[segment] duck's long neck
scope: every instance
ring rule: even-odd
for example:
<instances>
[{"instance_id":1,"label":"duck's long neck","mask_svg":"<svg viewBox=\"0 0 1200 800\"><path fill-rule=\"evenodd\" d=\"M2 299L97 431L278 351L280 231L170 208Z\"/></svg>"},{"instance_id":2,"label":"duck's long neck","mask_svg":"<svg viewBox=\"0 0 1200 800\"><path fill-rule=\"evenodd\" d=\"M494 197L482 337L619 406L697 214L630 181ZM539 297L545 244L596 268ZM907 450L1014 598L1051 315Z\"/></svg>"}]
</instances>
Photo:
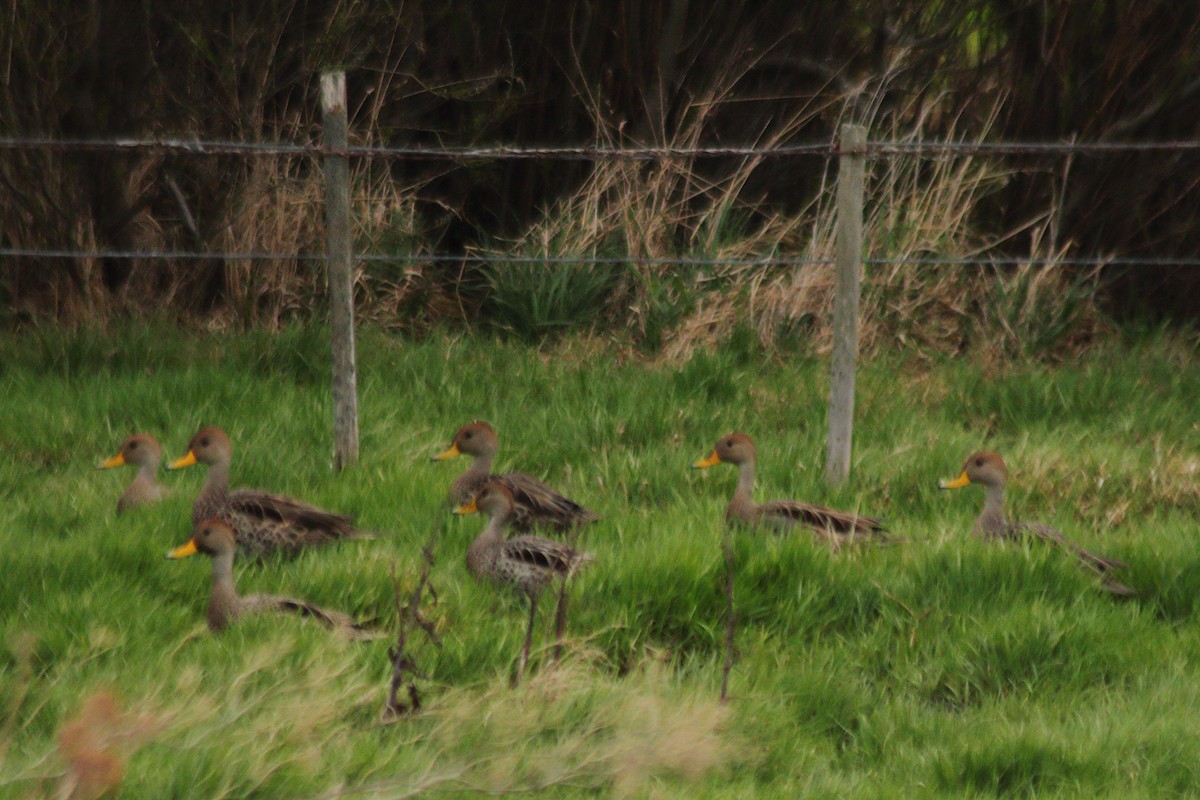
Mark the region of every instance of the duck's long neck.
<instances>
[{"instance_id":1,"label":"duck's long neck","mask_svg":"<svg viewBox=\"0 0 1200 800\"><path fill-rule=\"evenodd\" d=\"M160 464L159 460L147 463L142 463L139 467L134 480L150 485L155 485L157 474Z\"/></svg>"},{"instance_id":2,"label":"duck's long neck","mask_svg":"<svg viewBox=\"0 0 1200 800\"><path fill-rule=\"evenodd\" d=\"M208 496L217 495L223 495L228 492L230 463L228 459L210 463L206 482L201 494Z\"/></svg>"},{"instance_id":3,"label":"duck's long neck","mask_svg":"<svg viewBox=\"0 0 1200 800\"><path fill-rule=\"evenodd\" d=\"M487 476L491 474L495 451L477 454L466 471L466 474L473 476Z\"/></svg>"},{"instance_id":4,"label":"duck's long neck","mask_svg":"<svg viewBox=\"0 0 1200 800\"><path fill-rule=\"evenodd\" d=\"M483 574L483 569L486 553L504 542L503 532L508 521L508 515L496 515L490 517L484 529L469 546L466 557L466 562L469 570L476 575Z\"/></svg>"},{"instance_id":5,"label":"duck's long neck","mask_svg":"<svg viewBox=\"0 0 1200 800\"><path fill-rule=\"evenodd\" d=\"M752 460L738 464L738 482L734 497L744 502L753 502L753 492L755 481L755 464Z\"/></svg>"},{"instance_id":6,"label":"duck's long neck","mask_svg":"<svg viewBox=\"0 0 1200 800\"><path fill-rule=\"evenodd\" d=\"M1005 524L1004 505L1004 494L1005 490L1003 484L993 484L985 486L985 496L984 507L977 524L985 530L1002 528Z\"/></svg>"},{"instance_id":7,"label":"duck's long neck","mask_svg":"<svg viewBox=\"0 0 1200 800\"><path fill-rule=\"evenodd\" d=\"M209 624L216 629L222 628L236 616L239 600L233 580L234 549L217 554L212 559L212 582L208 612Z\"/></svg>"},{"instance_id":8,"label":"duck's long neck","mask_svg":"<svg viewBox=\"0 0 1200 800\"><path fill-rule=\"evenodd\" d=\"M738 483L728 508L726 512L748 519L754 508L753 493L755 478L755 464L752 460L738 464Z\"/></svg>"}]
</instances>

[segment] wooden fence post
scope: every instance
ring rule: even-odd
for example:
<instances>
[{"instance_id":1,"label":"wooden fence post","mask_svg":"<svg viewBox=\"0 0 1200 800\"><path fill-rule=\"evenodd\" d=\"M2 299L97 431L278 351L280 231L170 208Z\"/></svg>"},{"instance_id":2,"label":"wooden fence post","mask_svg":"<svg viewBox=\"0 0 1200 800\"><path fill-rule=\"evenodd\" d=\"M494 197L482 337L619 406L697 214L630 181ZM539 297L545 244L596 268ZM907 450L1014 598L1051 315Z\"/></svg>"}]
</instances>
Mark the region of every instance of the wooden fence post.
<instances>
[{"instance_id":1,"label":"wooden fence post","mask_svg":"<svg viewBox=\"0 0 1200 800\"><path fill-rule=\"evenodd\" d=\"M858 314L862 266L864 182L864 154L846 152L866 145L866 129L862 126L843 124L840 130L840 156L837 187L837 222L835 295L833 309L833 347L832 351L826 477L828 483L835 486L849 478L851 459L858 330Z\"/></svg>"},{"instance_id":2,"label":"wooden fence post","mask_svg":"<svg viewBox=\"0 0 1200 800\"><path fill-rule=\"evenodd\" d=\"M350 212L350 185L348 161L344 156L326 155L324 159L326 227L326 248L332 348L332 377L335 469L340 470L358 459L358 430L353 299L353 267ZM328 147L338 149L347 147L348 131L345 72L323 73L320 80L323 133L323 142Z\"/></svg>"}]
</instances>

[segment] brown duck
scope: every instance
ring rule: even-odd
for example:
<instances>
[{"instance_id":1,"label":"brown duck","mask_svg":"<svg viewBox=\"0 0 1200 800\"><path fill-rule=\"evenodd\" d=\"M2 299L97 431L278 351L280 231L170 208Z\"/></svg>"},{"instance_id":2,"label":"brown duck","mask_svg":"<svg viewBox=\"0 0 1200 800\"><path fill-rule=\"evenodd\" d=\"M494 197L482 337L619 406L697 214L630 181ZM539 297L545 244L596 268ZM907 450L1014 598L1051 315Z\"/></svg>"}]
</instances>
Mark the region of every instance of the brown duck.
<instances>
[{"instance_id":1,"label":"brown duck","mask_svg":"<svg viewBox=\"0 0 1200 800\"><path fill-rule=\"evenodd\" d=\"M489 481L501 482L512 496L514 504L511 526L518 531L526 532L541 525L563 531L598 519L597 515L534 478L518 472L495 475L491 473L492 463L498 448L498 435L487 422L477 421L463 426L454 436L451 446L443 452L430 458L434 461L442 461L466 454L474 457L468 469L453 482L450 489L450 500L453 505L465 504L478 494Z\"/></svg>"},{"instance_id":2,"label":"brown duck","mask_svg":"<svg viewBox=\"0 0 1200 800\"><path fill-rule=\"evenodd\" d=\"M234 583L232 570L237 546L232 528L223 521L214 518L203 520L197 524L189 541L168 553L166 558L175 559L183 558L199 552L209 557L212 563L212 584L207 613L208 627L214 631L221 631L244 616L268 612L293 613L312 618L325 625L343 632L353 638L362 639L376 638L376 633L354 622L352 618L340 612L324 609L301 600L281 596L263 595L239 596Z\"/></svg>"},{"instance_id":3,"label":"brown duck","mask_svg":"<svg viewBox=\"0 0 1200 800\"><path fill-rule=\"evenodd\" d=\"M123 442L117 454L101 463L96 469L110 469L128 465L138 467L136 475L118 500L116 511L120 514L130 509L160 500L167 495L167 490L157 483L156 475L163 457L162 447L154 437L144 433L139 433L131 436Z\"/></svg>"},{"instance_id":4,"label":"brown duck","mask_svg":"<svg viewBox=\"0 0 1200 800\"><path fill-rule=\"evenodd\" d=\"M788 500L780 500L757 504L753 500L756 460L756 449L749 436L739 433L732 433L718 440L711 454L693 464L693 468L701 469L728 462L737 466L739 477L737 488L726 510L726 520L743 524L750 527L767 527L786 530L802 525L811 529L822 539L836 545L856 541L887 541L887 536L879 519Z\"/></svg>"},{"instance_id":5,"label":"brown duck","mask_svg":"<svg viewBox=\"0 0 1200 800\"><path fill-rule=\"evenodd\" d=\"M563 543L532 535L519 536L505 540L504 533L516 515L516 505L513 494L503 481L490 481L484 485L477 496L454 510L455 514L486 513L489 518L484 529L467 549L466 562L468 570L477 577L497 585L515 588L526 595L529 601L529 620L518 675L522 674L528 661L538 600L543 589L556 578L567 581L582 564L595 559Z\"/></svg>"},{"instance_id":6,"label":"brown duck","mask_svg":"<svg viewBox=\"0 0 1200 800\"><path fill-rule=\"evenodd\" d=\"M197 432L188 444L187 454L171 464L169 469L178 469L201 463L208 465L208 478L193 507L193 525L210 518L220 519L234 531L239 550L246 556L260 556L275 552L293 555L308 547L351 538L369 538L373 535L353 527L353 517L327 511L285 496L249 489L230 491L228 487L232 448L227 436L220 428L206 427Z\"/></svg>"},{"instance_id":7,"label":"brown duck","mask_svg":"<svg viewBox=\"0 0 1200 800\"><path fill-rule=\"evenodd\" d=\"M1004 492L1008 473L1006 465L998 453L990 451L979 451L966 458L959 477L951 481L940 481L939 488L945 490L962 488L974 483L985 487L984 507L974 526L975 532L984 538L1013 540L1029 536L1048 542L1071 553L1087 568L1103 578L1101 587L1112 593L1124 596L1137 595L1134 589L1113 579L1110 573L1128 566L1121 562L1092 553L1067 539L1061 531L1041 523L1008 520L1004 511Z\"/></svg>"}]
</instances>

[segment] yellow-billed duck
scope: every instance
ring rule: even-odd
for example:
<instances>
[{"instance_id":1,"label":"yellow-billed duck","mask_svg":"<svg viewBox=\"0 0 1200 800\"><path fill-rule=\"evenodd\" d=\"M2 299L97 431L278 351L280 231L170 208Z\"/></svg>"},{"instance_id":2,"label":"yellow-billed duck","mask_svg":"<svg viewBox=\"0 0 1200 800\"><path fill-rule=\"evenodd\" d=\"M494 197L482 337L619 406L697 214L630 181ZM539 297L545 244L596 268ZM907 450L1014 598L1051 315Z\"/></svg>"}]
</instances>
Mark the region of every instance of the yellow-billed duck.
<instances>
[{"instance_id":1,"label":"yellow-billed duck","mask_svg":"<svg viewBox=\"0 0 1200 800\"><path fill-rule=\"evenodd\" d=\"M349 616L341 612L324 609L304 601L286 597L267 595L240 596L236 590L233 577L233 565L237 546L233 529L219 518L204 519L196 525L188 542L167 553L167 558L178 559L201 553L209 557L212 565L211 593L207 610L207 622L211 630L219 632L246 615L270 612L293 613L312 618L325 625L343 632L353 638L375 638L375 633L359 625Z\"/></svg>"},{"instance_id":2,"label":"yellow-billed duck","mask_svg":"<svg viewBox=\"0 0 1200 800\"><path fill-rule=\"evenodd\" d=\"M523 673L529 657L537 605L541 591L554 579L568 580L582 564L594 560L592 556L581 552L563 543L532 535L524 535L505 540L504 533L517 513L513 494L504 482L491 481L484 484L477 496L453 510L455 514L470 514L481 512L488 516L488 523L467 550L466 563L468 570L477 577L497 585L515 588L527 596L529 603L529 620L517 676Z\"/></svg>"},{"instance_id":3,"label":"yellow-billed duck","mask_svg":"<svg viewBox=\"0 0 1200 800\"><path fill-rule=\"evenodd\" d=\"M157 483L156 475L163 457L163 452L159 443L152 435L139 433L131 436L123 442L117 454L101 463L96 469L110 469L128 465L137 467L137 473L118 500L117 507L118 514L143 505L157 501L166 496L167 490Z\"/></svg>"},{"instance_id":4,"label":"yellow-billed duck","mask_svg":"<svg viewBox=\"0 0 1200 800\"><path fill-rule=\"evenodd\" d=\"M275 552L293 555L308 547L351 538L371 538L372 534L356 529L353 525L353 517L330 512L286 496L250 489L229 490L229 472L232 455L232 446L226 434L217 427L206 427L197 432L189 442L186 455L170 464L169 469L179 469L201 463L208 466L207 480L193 506L192 517L193 525L211 517L224 521L234 531L239 550L246 556L260 556Z\"/></svg>"},{"instance_id":5,"label":"yellow-billed duck","mask_svg":"<svg viewBox=\"0 0 1200 800\"><path fill-rule=\"evenodd\" d=\"M726 520L752 527L765 527L787 530L803 525L811 529L822 539L836 546L846 542L861 541L884 541L888 538L879 519L850 512L844 512L790 500L779 500L756 504L753 499L756 463L756 448L749 436L741 433L731 433L718 440L709 456L694 463L693 468L702 469L726 462L737 466L739 478L735 492L726 510Z\"/></svg>"},{"instance_id":6,"label":"yellow-billed duck","mask_svg":"<svg viewBox=\"0 0 1200 800\"><path fill-rule=\"evenodd\" d=\"M522 533L542 526L564 531L598 519L597 515L533 477L517 472L496 475L491 473L493 460L498 448L498 437L494 429L486 422L476 421L463 426L457 431L449 448L430 459L434 461L441 461L464 455L473 456L472 464L451 485L449 496L453 505L465 504L477 495L489 481L501 482L512 496L514 504L511 526Z\"/></svg>"},{"instance_id":7,"label":"yellow-billed duck","mask_svg":"<svg viewBox=\"0 0 1200 800\"><path fill-rule=\"evenodd\" d=\"M1112 593L1124 596L1137 595L1134 589L1113 579L1109 573L1127 566L1121 562L1092 553L1067 539L1059 529L1041 523L1009 520L1004 512L1004 495L1008 472L1006 465L998 453L991 451L979 451L968 457L964 463L960 476L953 480L939 482L939 488L944 490L957 489L976 483L984 487L984 507L974 526L975 532L984 538L1013 540L1028 536L1048 542L1071 553L1087 568L1102 578L1101 587Z\"/></svg>"}]
</instances>

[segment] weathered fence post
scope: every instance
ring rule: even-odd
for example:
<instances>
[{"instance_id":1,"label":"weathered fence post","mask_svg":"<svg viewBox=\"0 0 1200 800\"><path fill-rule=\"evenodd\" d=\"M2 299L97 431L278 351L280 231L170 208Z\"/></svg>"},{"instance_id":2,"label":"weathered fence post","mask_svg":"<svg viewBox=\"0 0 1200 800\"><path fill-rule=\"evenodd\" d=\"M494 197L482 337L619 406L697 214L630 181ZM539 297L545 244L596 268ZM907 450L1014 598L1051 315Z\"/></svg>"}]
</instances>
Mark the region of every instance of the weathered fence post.
<instances>
[{"instance_id":1,"label":"weathered fence post","mask_svg":"<svg viewBox=\"0 0 1200 800\"><path fill-rule=\"evenodd\" d=\"M864 154L847 151L864 148L866 141L866 129L861 126L846 124L840 128L840 156L837 189L837 222L835 295L833 309L833 347L832 351L826 475L827 482L834 485L844 482L849 476L851 459L858 330L858 312L862 266L864 183Z\"/></svg>"},{"instance_id":2,"label":"weathered fence post","mask_svg":"<svg viewBox=\"0 0 1200 800\"><path fill-rule=\"evenodd\" d=\"M326 226L326 247L332 346L332 376L335 468L340 470L358 459L358 431L353 298L353 275L350 210L350 185L348 161L344 156L326 155L324 159ZM348 130L345 73L340 71L322 74L320 82L324 145L333 149L344 149L348 143Z\"/></svg>"}]
</instances>

